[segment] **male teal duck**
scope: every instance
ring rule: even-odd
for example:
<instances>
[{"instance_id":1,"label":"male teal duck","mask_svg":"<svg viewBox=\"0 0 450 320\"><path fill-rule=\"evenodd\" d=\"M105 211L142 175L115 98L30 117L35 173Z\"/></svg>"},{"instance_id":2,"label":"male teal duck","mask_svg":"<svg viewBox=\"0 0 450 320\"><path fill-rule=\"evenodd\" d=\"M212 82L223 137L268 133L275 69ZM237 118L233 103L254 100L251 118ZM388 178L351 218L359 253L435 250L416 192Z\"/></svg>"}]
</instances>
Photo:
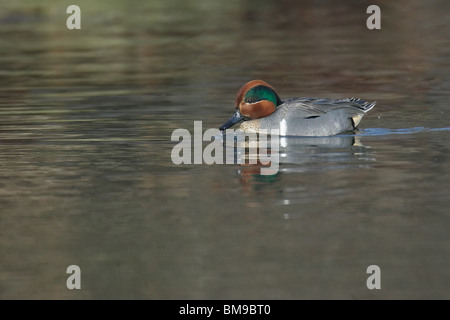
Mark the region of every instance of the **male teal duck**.
<instances>
[{"instance_id":1,"label":"male teal duck","mask_svg":"<svg viewBox=\"0 0 450 320\"><path fill-rule=\"evenodd\" d=\"M262 80L252 80L243 85L237 93L235 105L235 111L232 117L219 128L223 131L237 123L243 121L239 128L246 132L259 133L263 131L270 133L270 129L279 129L280 136L329 136L356 129L363 116L375 106L375 102L367 102L361 99L353 98L336 99L318 98L288 98L281 100L273 87Z\"/></svg>"}]
</instances>

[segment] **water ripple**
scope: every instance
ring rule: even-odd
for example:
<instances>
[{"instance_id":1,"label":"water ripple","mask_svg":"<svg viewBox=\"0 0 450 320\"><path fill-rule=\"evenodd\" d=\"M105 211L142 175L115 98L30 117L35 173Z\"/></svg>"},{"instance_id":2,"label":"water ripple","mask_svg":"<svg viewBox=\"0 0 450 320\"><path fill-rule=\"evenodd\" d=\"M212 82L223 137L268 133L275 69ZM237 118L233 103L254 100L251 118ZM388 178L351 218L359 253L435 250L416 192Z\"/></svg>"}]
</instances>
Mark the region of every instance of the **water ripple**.
<instances>
[{"instance_id":1,"label":"water ripple","mask_svg":"<svg viewBox=\"0 0 450 320\"><path fill-rule=\"evenodd\" d=\"M382 135L405 134L413 134L423 132L447 131L450 131L450 127L436 128L417 127L414 127L410 128L401 128L397 129L381 128L371 128L361 129L359 134L358 132L357 135L364 136L378 136Z\"/></svg>"}]
</instances>

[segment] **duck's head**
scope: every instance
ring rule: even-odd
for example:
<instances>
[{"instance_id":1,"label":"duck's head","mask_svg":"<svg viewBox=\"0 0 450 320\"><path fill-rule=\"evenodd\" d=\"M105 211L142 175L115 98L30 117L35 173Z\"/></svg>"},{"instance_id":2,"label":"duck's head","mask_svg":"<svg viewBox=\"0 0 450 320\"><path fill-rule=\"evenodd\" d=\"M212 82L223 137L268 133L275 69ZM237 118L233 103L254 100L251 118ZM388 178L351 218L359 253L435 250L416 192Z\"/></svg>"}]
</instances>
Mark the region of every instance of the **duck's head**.
<instances>
[{"instance_id":1,"label":"duck's head","mask_svg":"<svg viewBox=\"0 0 450 320\"><path fill-rule=\"evenodd\" d=\"M282 102L274 88L262 80L252 80L243 85L237 93L235 104L235 111L232 117L218 129L223 131L237 123L243 120L243 121L265 117L273 113Z\"/></svg>"}]
</instances>

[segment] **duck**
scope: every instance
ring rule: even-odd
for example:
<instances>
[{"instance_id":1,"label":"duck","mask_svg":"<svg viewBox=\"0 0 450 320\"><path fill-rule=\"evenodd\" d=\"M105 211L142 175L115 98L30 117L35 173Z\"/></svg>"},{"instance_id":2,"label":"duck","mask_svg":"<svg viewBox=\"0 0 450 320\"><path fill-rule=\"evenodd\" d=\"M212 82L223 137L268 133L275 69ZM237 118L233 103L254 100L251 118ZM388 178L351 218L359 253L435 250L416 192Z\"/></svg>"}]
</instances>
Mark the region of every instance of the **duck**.
<instances>
[{"instance_id":1,"label":"duck","mask_svg":"<svg viewBox=\"0 0 450 320\"><path fill-rule=\"evenodd\" d=\"M300 97L281 99L274 88L263 80L251 80L243 85L237 93L235 101L235 111L230 119L219 128L222 132L240 122L240 129L246 133L269 133L273 129L279 129L279 136L331 136L350 131L354 131L362 120L363 116L375 106L376 102L370 102L357 98L345 98L339 99Z\"/></svg>"}]
</instances>

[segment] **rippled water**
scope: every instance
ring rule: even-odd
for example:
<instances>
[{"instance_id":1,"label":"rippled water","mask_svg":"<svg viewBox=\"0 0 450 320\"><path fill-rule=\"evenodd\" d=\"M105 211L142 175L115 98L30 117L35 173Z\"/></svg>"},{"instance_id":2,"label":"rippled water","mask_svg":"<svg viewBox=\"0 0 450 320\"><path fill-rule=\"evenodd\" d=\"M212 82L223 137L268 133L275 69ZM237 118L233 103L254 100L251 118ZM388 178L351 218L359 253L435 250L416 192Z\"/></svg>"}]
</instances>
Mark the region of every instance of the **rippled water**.
<instances>
[{"instance_id":1,"label":"rippled water","mask_svg":"<svg viewBox=\"0 0 450 320\"><path fill-rule=\"evenodd\" d=\"M450 173L450 123L449 119L450 65L448 1L398 1L381 4L382 30L367 30L366 25L368 2L295 1L77 1L82 13L81 30L66 29L67 7L72 2L43 0L35 3L3 1L0 24L0 299L294 299L329 298L350 299L407 298L446 299L450 297L449 189ZM378 103L364 118L357 133L324 138L282 137L279 150L281 163L277 175L260 175L261 165L173 164L171 133L179 127L194 132L194 121L202 121L203 130L220 127L232 114L235 94L241 85L251 79L263 79L277 88L280 96L358 97ZM381 270L381 290L369 290L366 285L368 265L378 265ZM67 290L67 266L80 266L82 290Z\"/></svg>"}]
</instances>

